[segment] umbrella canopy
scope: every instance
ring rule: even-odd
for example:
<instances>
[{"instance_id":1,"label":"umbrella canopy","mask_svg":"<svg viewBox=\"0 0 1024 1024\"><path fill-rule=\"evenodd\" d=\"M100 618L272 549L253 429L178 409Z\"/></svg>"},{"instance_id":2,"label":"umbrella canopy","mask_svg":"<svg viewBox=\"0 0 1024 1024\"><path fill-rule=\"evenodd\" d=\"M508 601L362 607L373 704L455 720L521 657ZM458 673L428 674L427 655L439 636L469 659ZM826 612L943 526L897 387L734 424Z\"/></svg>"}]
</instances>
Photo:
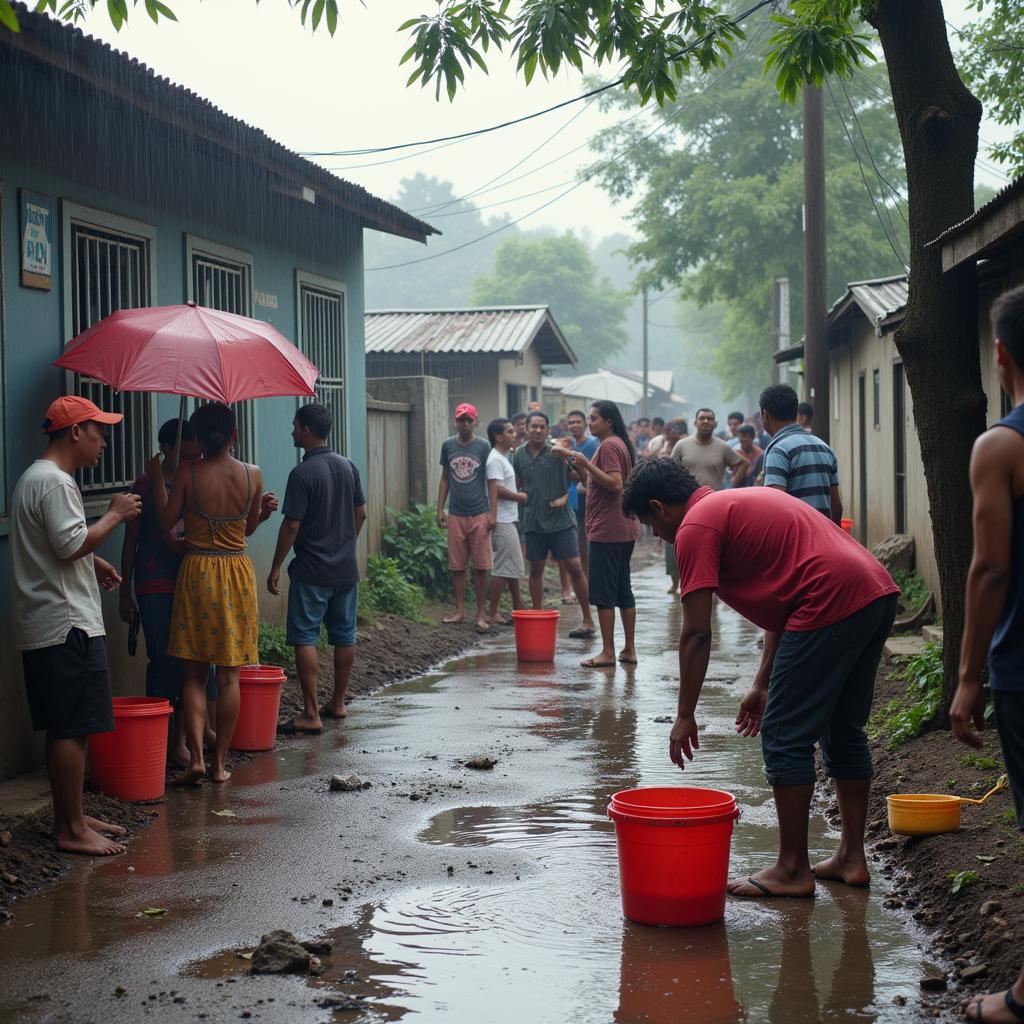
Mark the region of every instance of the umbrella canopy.
<instances>
[{"instance_id":1,"label":"umbrella canopy","mask_svg":"<svg viewBox=\"0 0 1024 1024\"><path fill-rule=\"evenodd\" d=\"M618 404L633 405L639 403L643 395L642 383L629 380L605 370L577 376L564 383L561 389L562 394L570 396L596 400L609 400Z\"/></svg>"},{"instance_id":2,"label":"umbrella canopy","mask_svg":"<svg viewBox=\"0 0 1024 1024\"><path fill-rule=\"evenodd\" d=\"M313 396L318 370L293 344L266 322L189 303L182 305L119 310L103 319L70 341L55 365L101 381L120 391L146 391L177 394L227 403L276 396Z\"/></svg>"}]
</instances>

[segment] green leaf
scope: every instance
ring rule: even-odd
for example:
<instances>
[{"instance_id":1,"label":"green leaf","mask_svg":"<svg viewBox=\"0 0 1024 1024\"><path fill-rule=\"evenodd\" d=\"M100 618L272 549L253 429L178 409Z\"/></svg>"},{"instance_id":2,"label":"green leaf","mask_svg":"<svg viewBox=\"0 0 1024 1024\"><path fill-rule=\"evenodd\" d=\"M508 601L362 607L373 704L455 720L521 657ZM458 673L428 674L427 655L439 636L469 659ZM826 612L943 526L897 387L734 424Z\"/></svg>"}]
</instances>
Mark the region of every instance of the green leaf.
<instances>
[{"instance_id":1,"label":"green leaf","mask_svg":"<svg viewBox=\"0 0 1024 1024\"><path fill-rule=\"evenodd\" d=\"M9 1L10 0L0 0L0 23L12 32L19 32L20 28L17 16Z\"/></svg>"},{"instance_id":2,"label":"green leaf","mask_svg":"<svg viewBox=\"0 0 1024 1024\"><path fill-rule=\"evenodd\" d=\"M326 10L326 21L329 34L333 37L337 28L339 15L337 3L337 0L328 0Z\"/></svg>"},{"instance_id":3,"label":"green leaf","mask_svg":"<svg viewBox=\"0 0 1024 1024\"><path fill-rule=\"evenodd\" d=\"M151 907L143 910L142 915L149 917L157 917L165 915L167 912L166 908Z\"/></svg>"},{"instance_id":4,"label":"green leaf","mask_svg":"<svg viewBox=\"0 0 1024 1024\"><path fill-rule=\"evenodd\" d=\"M115 30L119 31L123 24L124 19L121 13L120 6L118 0L107 0L107 5L108 15Z\"/></svg>"}]
</instances>

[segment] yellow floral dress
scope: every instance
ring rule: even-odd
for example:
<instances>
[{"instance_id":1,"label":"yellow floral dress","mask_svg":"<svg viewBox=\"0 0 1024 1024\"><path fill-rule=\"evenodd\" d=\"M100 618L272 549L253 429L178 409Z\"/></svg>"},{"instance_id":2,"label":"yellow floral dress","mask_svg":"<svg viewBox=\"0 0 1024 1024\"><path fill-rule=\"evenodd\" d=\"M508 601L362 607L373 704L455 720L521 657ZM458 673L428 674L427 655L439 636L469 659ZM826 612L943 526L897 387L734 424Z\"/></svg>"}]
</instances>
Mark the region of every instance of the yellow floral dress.
<instances>
[{"instance_id":1,"label":"yellow floral dress","mask_svg":"<svg viewBox=\"0 0 1024 1024\"><path fill-rule=\"evenodd\" d=\"M192 470L192 491L196 509L184 511L186 553L177 577L174 596L168 654L178 658L229 667L258 663L258 614L256 581L252 564L246 554L245 529L252 496L251 481L247 466L248 495L245 508L239 516L217 517L204 514L199 504L194 464Z\"/></svg>"}]
</instances>

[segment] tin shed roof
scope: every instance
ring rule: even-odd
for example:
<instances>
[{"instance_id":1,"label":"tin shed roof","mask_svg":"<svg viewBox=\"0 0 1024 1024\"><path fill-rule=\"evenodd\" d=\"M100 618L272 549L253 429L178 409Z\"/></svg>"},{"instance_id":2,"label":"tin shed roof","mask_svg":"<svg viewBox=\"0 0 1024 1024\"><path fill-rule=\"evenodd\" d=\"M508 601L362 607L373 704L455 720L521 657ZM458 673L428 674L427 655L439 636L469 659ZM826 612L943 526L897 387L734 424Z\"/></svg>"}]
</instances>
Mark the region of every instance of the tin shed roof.
<instances>
[{"instance_id":1,"label":"tin shed roof","mask_svg":"<svg viewBox=\"0 0 1024 1024\"><path fill-rule=\"evenodd\" d=\"M258 128L228 114L194 92L159 75L143 63L68 24L32 10L15 1L20 32L0 31L0 61L10 60L14 54L28 57L76 78L113 102L126 104L153 118L229 151L271 173L298 198L339 208L373 229L423 242L429 235L441 233L427 223L296 154Z\"/></svg>"},{"instance_id":2,"label":"tin shed roof","mask_svg":"<svg viewBox=\"0 0 1024 1024\"><path fill-rule=\"evenodd\" d=\"M535 344L542 362L548 364L575 364L576 358L547 305L526 305L440 309L368 310L365 315L366 353L383 355L434 354L495 354L505 356L524 353Z\"/></svg>"},{"instance_id":3,"label":"tin shed roof","mask_svg":"<svg viewBox=\"0 0 1024 1024\"><path fill-rule=\"evenodd\" d=\"M908 300L908 278L904 275L893 277L848 283L846 293L833 305L828 314L828 323L830 327L841 319L855 305L871 323L878 335L901 320Z\"/></svg>"},{"instance_id":4,"label":"tin shed roof","mask_svg":"<svg viewBox=\"0 0 1024 1024\"><path fill-rule=\"evenodd\" d=\"M940 245L943 269L947 271L967 261L997 256L1011 241L1020 246L1024 237L1024 176L1014 179L990 200L977 209L971 216L948 228L926 245Z\"/></svg>"}]
</instances>

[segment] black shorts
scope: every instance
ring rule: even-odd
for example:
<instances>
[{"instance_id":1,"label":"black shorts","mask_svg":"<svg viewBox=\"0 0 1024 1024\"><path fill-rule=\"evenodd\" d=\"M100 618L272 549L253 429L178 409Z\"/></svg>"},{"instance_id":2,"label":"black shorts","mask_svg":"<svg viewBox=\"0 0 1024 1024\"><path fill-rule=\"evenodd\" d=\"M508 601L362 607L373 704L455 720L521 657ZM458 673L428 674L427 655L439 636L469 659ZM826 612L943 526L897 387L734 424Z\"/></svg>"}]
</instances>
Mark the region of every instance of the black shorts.
<instances>
[{"instance_id":1,"label":"black shorts","mask_svg":"<svg viewBox=\"0 0 1024 1024\"><path fill-rule=\"evenodd\" d=\"M549 550L554 561L561 561L579 556L579 546L578 533L576 527L570 527L554 533L545 533L538 531L530 531L525 533L525 558L530 561L546 561Z\"/></svg>"},{"instance_id":2,"label":"black shorts","mask_svg":"<svg viewBox=\"0 0 1024 1024\"><path fill-rule=\"evenodd\" d=\"M55 739L71 739L115 730L104 637L89 637L82 629L72 628L63 644L22 652L27 695L33 727L37 731L48 731Z\"/></svg>"},{"instance_id":3,"label":"black shorts","mask_svg":"<svg viewBox=\"0 0 1024 1024\"><path fill-rule=\"evenodd\" d=\"M589 546L589 565L588 578L590 603L599 608L635 608L635 599L631 587L630 562L635 542L610 542L590 541Z\"/></svg>"},{"instance_id":4,"label":"black shorts","mask_svg":"<svg viewBox=\"0 0 1024 1024\"><path fill-rule=\"evenodd\" d=\"M996 723L1012 796L1018 829L1024 830L1024 692L1014 692L991 690Z\"/></svg>"}]
</instances>

